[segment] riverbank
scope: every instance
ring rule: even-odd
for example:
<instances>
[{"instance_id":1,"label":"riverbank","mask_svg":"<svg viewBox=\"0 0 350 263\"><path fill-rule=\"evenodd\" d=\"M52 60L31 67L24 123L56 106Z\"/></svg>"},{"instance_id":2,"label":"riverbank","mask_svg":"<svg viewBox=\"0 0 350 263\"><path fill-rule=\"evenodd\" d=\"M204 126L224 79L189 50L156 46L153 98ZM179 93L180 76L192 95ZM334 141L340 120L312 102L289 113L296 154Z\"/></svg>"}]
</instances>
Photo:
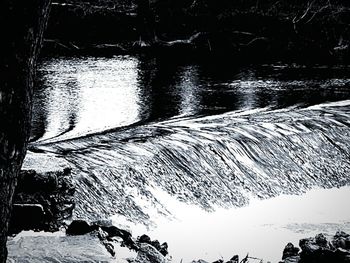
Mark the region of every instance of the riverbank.
<instances>
[{"instance_id":1,"label":"riverbank","mask_svg":"<svg viewBox=\"0 0 350 263\"><path fill-rule=\"evenodd\" d=\"M26 261L48 263L64 260L71 263L78 262L82 262L157 263L176 263L168 253L168 245L165 241L162 245L158 240L152 240L149 236L145 235L133 237L130 231L124 230L112 225L110 221L101 221L90 224L84 221L73 221L68 227L66 232L46 233L23 232L8 241L9 257L9 262L22 262ZM322 234L318 234L314 237L304 238L299 241L299 247L295 247L292 243L288 243L283 250L280 263L321 263L331 262L344 263L349 262L350 256L350 235L344 232L338 231L335 235L329 236ZM239 255L235 255L228 259L221 258L211 263L238 263L271 262L248 254L240 259ZM200 259L191 261L193 263L208 263L212 261Z\"/></svg>"},{"instance_id":2,"label":"riverbank","mask_svg":"<svg viewBox=\"0 0 350 263\"><path fill-rule=\"evenodd\" d=\"M13 235L25 230L45 231L54 232L65 226L65 220L71 219L75 205L74 195L75 189L70 166L63 160L53 155L47 154L33 153L27 155L25 162L19 175L17 184L13 200L13 210L9 228L9 234Z\"/></svg>"},{"instance_id":3,"label":"riverbank","mask_svg":"<svg viewBox=\"0 0 350 263\"><path fill-rule=\"evenodd\" d=\"M349 56L350 31L349 27L350 7L347 1L330 1L326 0L309 2L301 1L278 1L274 0L264 1L223 1L217 4L210 0L194 1L152 1L147 15L138 13L137 7L134 1L123 1L116 4L109 1L76 1L56 1L52 7L51 16L43 52L46 55L60 54L97 55L108 55L146 53L156 54L161 53L174 54L184 56L228 56L240 60L257 61L274 61L278 60L334 63L338 62L347 63Z\"/></svg>"}]
</instances>

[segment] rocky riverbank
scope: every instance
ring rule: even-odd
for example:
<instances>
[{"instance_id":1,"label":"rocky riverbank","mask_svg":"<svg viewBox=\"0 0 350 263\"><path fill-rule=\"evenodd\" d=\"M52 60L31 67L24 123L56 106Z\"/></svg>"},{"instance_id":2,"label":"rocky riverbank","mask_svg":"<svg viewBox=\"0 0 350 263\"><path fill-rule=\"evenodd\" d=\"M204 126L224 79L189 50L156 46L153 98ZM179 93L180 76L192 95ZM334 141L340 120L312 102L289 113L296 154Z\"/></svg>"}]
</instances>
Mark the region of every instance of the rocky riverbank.
<instances>
[{"instance_id":1,"label":"rocky riverbank","mask_svg":"<svg viewBox=\"0 0 350 263\"><path fill-rule=\"evenodd\" d=\"M32 158L27 158L23 169L19 175L17 185L14 196L12 217L10 221L9 234L16 234L23 230L48 231L52 232L57 231L64 225L66 220L71 218L75 204L74 197L75 189L72 178L70 167L62 163L56 158L48 156L40 156ZM37 160L40 160L44 167L40 167Z\"/></svg>"},{"instance_id":2,"label":"rocky riverbank","mask_svg":"<svg viewBox=\"0 0 350 263\"><path fill-rule=\"evenodd\" d=\"M334 236L327 236L323 234L319 234L314 237L309 238L301 239L299 243L301 250L297 247L290 243L286 246L283 252L283 260L281 263L325 263L334 262L341 263L350 262L350 235L342 231L338 231Z\"/></svg>"},{"instance_id":3,"label":"rocky riverbank","mask_svg":"<svg viewBox=\"0 0 350 263\"><path fill-rule=\"evenodd\" d=\"M24 260L29 260L33 262L41 259L45 262L59 261L64 258L70 262L78 262L82 259L86 262L113 262L138 263L179 263L173 261L171 255L168 254L168 244L165 242L161 244L158 240L152 240L149 236L145 235L134 237L130 231L115 226L108 220L97 221L90 223L80 220L78 221L73 221L67 228L65 233L53 235L36 234L21 234L17 237L10 239L8 245L10 262L21 262ZM282 260L278 263L316 263L331 262L344 263L349 262L350 256L350 235L340 231L333 236L327 236L323 234L319 234L314 237L301 239L299 243L300 248L295 246L291 243L287 244L283 252L281 250ZM236 254L229 259L219 259L213 262L201 259L192 261L191 263L258 263L270 262L263 259L249 255L241 258ZM37 246L41 244L46 249L38 249ZM118 253L123 249L128 251L121 254Z\"/></svg>"},{"instance_id":4,"label":"rocky riverbank","mask_svg":"<svg viewBox=\"0 0 350 263\"><path fill-rule=\"evenodd\" d=\"M20 173L17 186L14 197L14 201L12 217L10 223L10 227L9 232L12 234L17 233L23 230L52 231L58 231L60 226L64 224L64 220L71 217L75 205L73 196L75 191L75 189L70 178L71 174L69 168L65 168L61 171L39 173L34 170L25 170Z\"/></svg>"},{"instance_id":5,"label":"rocky riverbank","mask_svg":"<svg viewBox=\"0 0 350 263\"><path fill-rule=\"evenodd\" d=\"M68 228L66 234L75 235L89 234L96 235L105 246L112 256L115 256L113 241L117 238L122 240L120 244L138 253L136 258L129 258L126 262L133 263L159 263L172 262L168 254L168 244L165 242L161 244L158 240L151 240L150 236L144 235L136 238L132 237L132 233L114 226L110 222L106 221L95 222L90 224L84 221L73 221ZM321 233L313 237L301 239L299 243L300 248L296 247L291 243L287 244L282 254L282 260L280 263L320 263L332 262L343 263L350 262L350 235L339 230L334 236L327 236ZM238 255L234 255L230 260L219 259L211 263L231 263L266 262L262 259L248 255L240 260ZM195 261L191 263L210 263L202 259Z\"/></svg>"}]
</instances>

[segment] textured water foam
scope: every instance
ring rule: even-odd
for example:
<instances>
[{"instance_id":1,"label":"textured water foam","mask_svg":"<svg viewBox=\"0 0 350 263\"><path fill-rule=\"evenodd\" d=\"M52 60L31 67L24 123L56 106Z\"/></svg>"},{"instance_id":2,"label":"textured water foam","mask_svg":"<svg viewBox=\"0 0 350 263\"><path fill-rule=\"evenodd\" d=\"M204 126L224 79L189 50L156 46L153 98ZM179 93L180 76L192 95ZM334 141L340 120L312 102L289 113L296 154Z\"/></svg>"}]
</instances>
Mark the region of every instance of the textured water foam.
<instances>
[{"instance_id":1,"label":"textured water foam","mask_svg":"<svg viewBox=\"0 0 350 263\"><path fill-rule=\"evenodd\" d=\"M292 107L279 110L262 109L233 112L206 117L194 118L175 118L167 121L132 127L66 140L56 139L46 143L34 143L31 148L53 153L69 162L73 169L77 186L77 200L76 217L93 218L119 214L132 221L152 224L152 213L173 216L167 209L166 201L155 197L150 189L159 189L166 192L178 200L201 207L206 210L212 210L214 206L227 207L246 205L251 197L266 198L284 194L298 194L317 186L327 188L347 185L350 181L350 118L350 101L342 101L334 103L323 104L305 108Z\"/></svg>"}]
</instances>

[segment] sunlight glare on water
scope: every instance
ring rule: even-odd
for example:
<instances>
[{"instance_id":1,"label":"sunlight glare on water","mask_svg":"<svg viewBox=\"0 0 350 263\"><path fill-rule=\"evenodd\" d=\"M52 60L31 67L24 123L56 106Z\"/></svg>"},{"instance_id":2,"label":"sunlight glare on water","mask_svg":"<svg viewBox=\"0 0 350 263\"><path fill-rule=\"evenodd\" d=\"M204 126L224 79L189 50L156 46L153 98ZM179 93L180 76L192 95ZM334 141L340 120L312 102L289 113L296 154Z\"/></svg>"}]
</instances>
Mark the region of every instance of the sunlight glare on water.
<instances>
[{"instance_id":1,"label":"sunlight glare on water","mask_svg":"<svg viewBox=\"0 0 350 263\"><path fill-rule=\"evenodd\" d=\"M140 92L137 83L137 62L136 58L120 57L113 58L101 58L97 59L91 58L76 59L67 61L63 60L61 61L51 60L43 65L43 69L46 73L42 81L42 85L45 86L44 94L37 93L37 96L45 96L42 107L35 108L34 115L46 114L46 125L44 134L42 140L63 134L66 138L79 136L89 133L101 131L111 128L129 125L139 120L139 113L141 105L140 100Z\"/></svg>"}]
</instances>

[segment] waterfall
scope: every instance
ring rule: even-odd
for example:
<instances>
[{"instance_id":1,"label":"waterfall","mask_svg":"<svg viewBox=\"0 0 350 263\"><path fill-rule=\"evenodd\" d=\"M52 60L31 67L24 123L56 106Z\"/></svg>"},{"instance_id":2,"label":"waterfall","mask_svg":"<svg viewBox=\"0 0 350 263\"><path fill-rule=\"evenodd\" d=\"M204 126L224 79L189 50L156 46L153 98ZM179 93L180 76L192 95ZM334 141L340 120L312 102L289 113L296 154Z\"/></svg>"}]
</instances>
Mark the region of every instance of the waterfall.
<instances>
[{"instance_id":1,"label":"waterfall","mask_svg":"<svg viewBox=\"0 0 350 263\"><path fill-rule=\"evenodd\" d=\"M152 224L148 209L155 209L158 214L171 216L165 201L154 196L152 189L161 189L180 201L196 205L209 211L218 206L222 207L245 206L251 197L267 198L283 194L298 194L317 186L327 188L344 186L350 182L350 120L350 100L336 102L306 107L292 107L275 110L267 108L226 112L222 114L202 117L179 117L168 120L127 127L69 139L54 138L50 140L31 143L34 149L53 153L69 162L73 169L77 187L76 197L77 201L75 216L87 218L105 217L115 214L119 214L134 222Z\"/></svg>"}]
</instances>

